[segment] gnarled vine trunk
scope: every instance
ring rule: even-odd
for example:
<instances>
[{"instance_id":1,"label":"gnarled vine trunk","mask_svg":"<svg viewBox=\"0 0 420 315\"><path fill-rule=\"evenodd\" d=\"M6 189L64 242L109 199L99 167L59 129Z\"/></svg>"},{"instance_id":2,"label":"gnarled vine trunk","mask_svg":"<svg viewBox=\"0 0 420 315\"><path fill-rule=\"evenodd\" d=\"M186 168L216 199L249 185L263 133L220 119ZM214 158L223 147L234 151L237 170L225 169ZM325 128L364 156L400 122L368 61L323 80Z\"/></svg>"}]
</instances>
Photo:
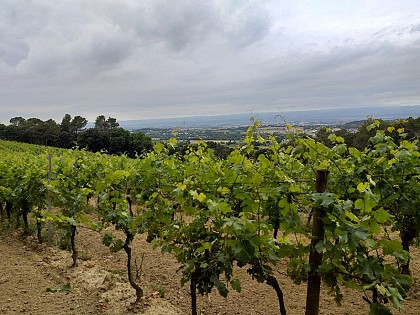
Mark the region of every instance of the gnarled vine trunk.
<instances>
[{"instance_id":1,"label":"gnarled vine trunk","mask_svg":"<svg viewBox=\"0 0 420 315\"><path fill-rule=\"evenodd\" d=\"M26 236L30 235L29 230L28 215L30 211L30 209L26 202L22 205L21 209L22 217L23 217L24 229L23 235Z\"/></svg>"},{"instance_id":2,"label":"gnarled vine trunk","mask_svg":"<svg viewBox=\"0 0 420 315\"><path fill-rule=\"evenodd\" d=\"M12 210L13 206L11 202L7 201L5 207L7 218L9 222L9 224L11 223L12 219Z\"/></svg>"},{"instance_id":3,"label":"gnarled vine trunk","mask_svg":"<svg viewBox=\"0 0 420 315\"><path fill-rule=\"evenodd\" d=\"M72 267L76 267L77 266L77 262L78 254L75 243L76 229L77 228L75 225L71 225L71 242L72 258L73 262Z\"/></svg>"},{"instance_id":4,"label":"gnarled vine trunk","mask_svg":"<svg viewBox=\"0 0 420 315\"><path fill-rule=\"evenodd\" d=\"M3 206L3 204L4 203L0 202L0 212L1 222L4 222L5 218L5 214L4 210L5 210Z\"/></svg>"},{"instance_id":5,"label":"gnarled vine trunk","mask_svg":"<svg viewBox=\"0 0 420 315\"><path fill-rule=\"evenodd\" d=\"M402 247L402 249L408 252L409 252L410 248L410 244L417 236L418 238L418 230L413 227L407 227L400 232L400 236ZM401 264L400 268L400 272L403 274L410 275L410 266L409 268L410 262L410 257L409 257L406 263Z\"/></svg>"},{"instance_id":6,"label":"gnarled vine trunk","mask_svg":"<svg viewBox=\"0 0 420 315\"><path fill-rule=\"evenodd\" d=\"M129 232L125 230L126 238L126 239L123 247L127 255L127 271L129 283L136 292L136 299L135 303L137 303L141 302L141 300L144 294L142 288L137 284L133 278L132 271L131 272L132 258L132 250L130 246L131 243L133 239L133 235Z\"/></svg>"},{"instance_id":7,"label":"gnarled vine trunk","mask_svg":"<svg viewBox=\"0 0 420 315\"><path fill-rule=\"evenodd\" d=\"M196 287L194 273L190 281L190 289L191 303L191 307L192 315L197 315L197 304L196 291Z\"/></svg>"},{"instance_id":8,"label":"gnarled vine trunk","mask_svg":"<svg viewBox=\"0 0 420 315\"><path fill-rule=\"evenodd\" d=\"M41 219L42 218L38 217L36 219L37 234L37 238L39 243L42 244L43 240L42 239L42 224Z\"/></svg>"},{"instance_id":9,"label":"gnarled vine trunk","mask_svg":"<svg viewBox=\"0 0 420 315\"><path fill-rule=\"evenodd\" d=\"M286 315L286 310L285 306L283 293L278 283L277 279L273 276L269 276L266 281L267 284L273 288L276 292L278 298L279 304L280 314L282 315Z\"/></svg>"}]
</instances>

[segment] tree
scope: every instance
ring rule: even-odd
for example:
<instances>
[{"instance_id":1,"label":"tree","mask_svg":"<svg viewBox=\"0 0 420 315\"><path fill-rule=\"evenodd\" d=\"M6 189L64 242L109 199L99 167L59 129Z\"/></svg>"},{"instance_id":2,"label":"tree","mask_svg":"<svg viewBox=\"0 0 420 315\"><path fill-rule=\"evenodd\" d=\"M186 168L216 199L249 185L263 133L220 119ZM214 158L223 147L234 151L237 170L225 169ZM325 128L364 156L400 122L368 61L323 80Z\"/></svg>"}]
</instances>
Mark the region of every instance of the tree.
<instances>
[{"instance_id":1,"label":"tree","mask_svg":"<svg viewBox=\"0 0 420 315\"><path fill-rule=\"evenodd\" d=\"M120 125L119 124L116 119L117 118L108 117L108 119L106 119L104 115L101 115L97 117L95 121L95 126L94 128L99 130L100 131L105 132L116 128Z\"/></svg>"},{"instance_id":2,"label":"tree","mask_svg":"<svg viewBox=\"0 0 420 315\"><path fill-rule=\"evenodd\" d=\"M88 122L86 118L79 116L75 116L71 122L71 129L74 135L76 135L84 128L85 128Z\"/></svg>"},{"instance_id":3,"label":"tree","mask_svg":"<svg viewBox=\"0 0 420 315\"><path fill-rule=\"evenodd\" d=\"M153 147L152 139L144 134L143 132L136 132L130 134L130 143L129 154L132 158L133 157L137 154L141 154L151 150Z\"/></svg>"},{"instance_id":4,"label":"tree","mask_svg":"<svg viewBox=\"0 0 420 315\"><path fill-rule=\"evenodd\" d=\"M107 135L97 129L93 128L91 128L81 132L80 132L77 138L76 142L79 147L88 149L90 151L97 152L103 150L108 150L109 146L109 139Z\"/></svg>"},{"instance_id":5,"label":"tree","mask_svg":"<svg viewBox=\"0 0 420 315\"><path fill-rule=\"evenodd\" d=\"M5 138L6 134L7 126L3 125L5 124L0 124L0 138Z\"/></svg>"},{"instance_id":6,"label":"tree","mask_svg":"<svg viewBox=\"0 0 420 315\"><path fill-rule=\"evenodd\" d=\"M10 124L15 126L19 126L23 124L26 120L27 119L23 119L25 118L18 116L20 117L15 117L10 119Z\"/></svg>"},{"instance_id":7,"label":"tree","mask_svg":"<svg viewBox=\"0 0 420 315\"><path fill-rule=\"evenodd\" d=\"M48 120L43 122L43 124L39 127L38 131L43 134L43 144L47 145L56 146L57 146L59 138L60 133L60 129L59 126L54 120L50 119Z\"/></svg>"},{"instance_id":8,"label":"tree","mask_svg":"<svg viewBox=\"0 0 420 315\"><path fill-rule=\"evenodd\" d=\"M87 123L86 119L80 116L76 116L72 119L71 114L65 114L60 125L60 134L57 143L59 147L67 148L71 148L74 144L77 136L80 131L85 127Z\"/></svg>"},{"instance_id":9,"label":"tree","mask_svg":"<svg viewBox=\"0 0 420 315\"><path fill-rule=\"evenodd\" d=\"M107 121L106 121L108 125L109 130L110 129L114 129L118 127L119 127L119 123L117 122L116 118L114 118L108 117Z\"/></svg>"},{"instance_id":10,"label":"tree","mask_svg":"<svg viewBox=\"0 0 420 315\"><path fill-rule=\"evenodd\" d=\"M109 129L108 124L104 115L101 115L96 118L94 128L100 131L107 131Z\"/></svg>"},{"instance_id":11,"label":"tree","mask_svg":"<svg viewBox=\"0 0 420 315\"><path fill-rule=\"evenodd\" d=\"M125 153L129 151L130 139L130 133L126 130L122 128L116 128L109 131L109 147L108 152L111 154L121 154Z\"/></svg>"},{"instance_id":12,"label":"tree","mask_svg":"<svg viewBox=\"0 0 420 315\"><path fill-rule=\"evenodd\" d=\"M25 123L25 125L30 127L31 126L40 125L44 122L41 119L34 117L27 119Z\"/></svg>"},{"instance_id":13,"label":"tree","mask_svg":"<svg viewBox=\"0 0 420 315\"><path fill-rule=\"evenodd\" d=\"M61 131L67 132L70 133L71 129L71 119L72 119L70 114L65 114L65 115L62 120L60 127Z\"/></svg>"}]
</instances>

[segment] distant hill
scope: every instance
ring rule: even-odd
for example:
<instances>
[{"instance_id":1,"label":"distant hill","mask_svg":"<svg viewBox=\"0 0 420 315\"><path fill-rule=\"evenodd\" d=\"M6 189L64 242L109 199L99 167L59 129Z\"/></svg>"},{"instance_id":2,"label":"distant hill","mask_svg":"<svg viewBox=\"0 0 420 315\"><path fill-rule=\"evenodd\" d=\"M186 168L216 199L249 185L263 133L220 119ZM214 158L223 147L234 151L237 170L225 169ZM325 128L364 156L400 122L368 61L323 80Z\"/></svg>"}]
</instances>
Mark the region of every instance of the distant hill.
<instances>
[{"instance_id":1,"label":"distant hill","mask_svg":"<svg viewBox=\"0 0 420 315\"><path fill-rule=\"evenodd\" d=\"M410 117L416 118L420 116L420 104L413 106L393 106L371 107L347 108L314 110L302 111L275 112L251 114L239 114L208 116L199 116L162 119L136 120L119 121L120 125L125 129L134 130L144 128L211 128L249 125L251 116L265 124L282 124L285 122L293 124L300 124L304 123L311 124L324 124L345 123L360 120L364 120L369 116L386 120L404 119Z\"/></svg>"}]
</instances>

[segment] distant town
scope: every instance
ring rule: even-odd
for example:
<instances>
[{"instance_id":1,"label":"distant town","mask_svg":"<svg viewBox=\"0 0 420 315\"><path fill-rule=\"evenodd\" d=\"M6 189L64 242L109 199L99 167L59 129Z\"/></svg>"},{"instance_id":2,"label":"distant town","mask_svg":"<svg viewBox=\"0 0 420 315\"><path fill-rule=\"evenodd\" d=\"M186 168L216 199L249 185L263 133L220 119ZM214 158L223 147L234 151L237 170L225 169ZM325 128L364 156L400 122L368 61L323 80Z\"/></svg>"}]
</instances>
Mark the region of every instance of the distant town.
<instances>
[{"instance_id":1,"label":"distant town","mask_svg":"<svg viewBox=\"0 0 420 315\"><path fill-rule=\"evenodd\" d=\"M146 135L152 138L153 141L158 141L167 140L171 138L175 138L181 141L185 141L192 142L200 140L205 141L212 141L222 143L233 144L244 139L248 126L230 126L226 127L189 128L184 127L176 128L145 128L134 130L137 132L142 132ZM291 125L293 132L301 133L314 136L320 127L324 126L334 131L334 130L345 129L350 132L355 132L359 126L363 125L364 121L355 121L350 123L310 124L301 124ZM285 123L281 125L262 125L258 132L263 136L266 137L271 135L275 137L281 137L290 131Z\"/></svg>"},{"instance_id":2,"label":"distant town","mask_svg":"<svg viewBox=\"0 0 420 315\"><path fill-rule=\"evenodd\" d=\"M323 109L302 111L293 111L281 113L270 112L266 113L254 113L210 116L184 117L165 119L138 120L120 121L120 126L127 130L143 132L155 141L164 140L175 137L179 140L192 141L202 140L204 141L233 142L243 139L251 119L260 121L263 127L259 131L264 135L272 135L277 137L286 134L286 125L291 124L295 131L314 136L320 127L324 126L333 130L345 129L349 132L354 132L370 117L390 121L412 117L420 117L420 105L412 106L390 106Z\"/></svg>"}]
</instances>

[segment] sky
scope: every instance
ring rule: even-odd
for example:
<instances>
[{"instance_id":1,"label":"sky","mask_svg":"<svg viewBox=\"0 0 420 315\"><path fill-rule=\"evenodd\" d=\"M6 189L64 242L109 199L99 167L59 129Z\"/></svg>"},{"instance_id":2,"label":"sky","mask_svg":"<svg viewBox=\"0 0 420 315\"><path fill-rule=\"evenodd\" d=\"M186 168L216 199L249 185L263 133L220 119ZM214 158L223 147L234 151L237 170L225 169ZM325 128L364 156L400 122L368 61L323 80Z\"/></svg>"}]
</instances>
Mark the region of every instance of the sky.
<instances>
[{"instance_id":1,"label":"sky","mask_svg":"<svg viewBox=\"0 0 420 315\"><path fill-rule=\"evenodd\" d=\"M368 0L335 1L331 0L294 1L212 0L0 0L0 123L8 123L11 117L54 119L59 123L65 114L80 115L92 121L100 114L121 120L161 118L242 113L277 112L281 113L285 111L349 107L420 105L420 1Z\"/></svg>"}]
</instances>

